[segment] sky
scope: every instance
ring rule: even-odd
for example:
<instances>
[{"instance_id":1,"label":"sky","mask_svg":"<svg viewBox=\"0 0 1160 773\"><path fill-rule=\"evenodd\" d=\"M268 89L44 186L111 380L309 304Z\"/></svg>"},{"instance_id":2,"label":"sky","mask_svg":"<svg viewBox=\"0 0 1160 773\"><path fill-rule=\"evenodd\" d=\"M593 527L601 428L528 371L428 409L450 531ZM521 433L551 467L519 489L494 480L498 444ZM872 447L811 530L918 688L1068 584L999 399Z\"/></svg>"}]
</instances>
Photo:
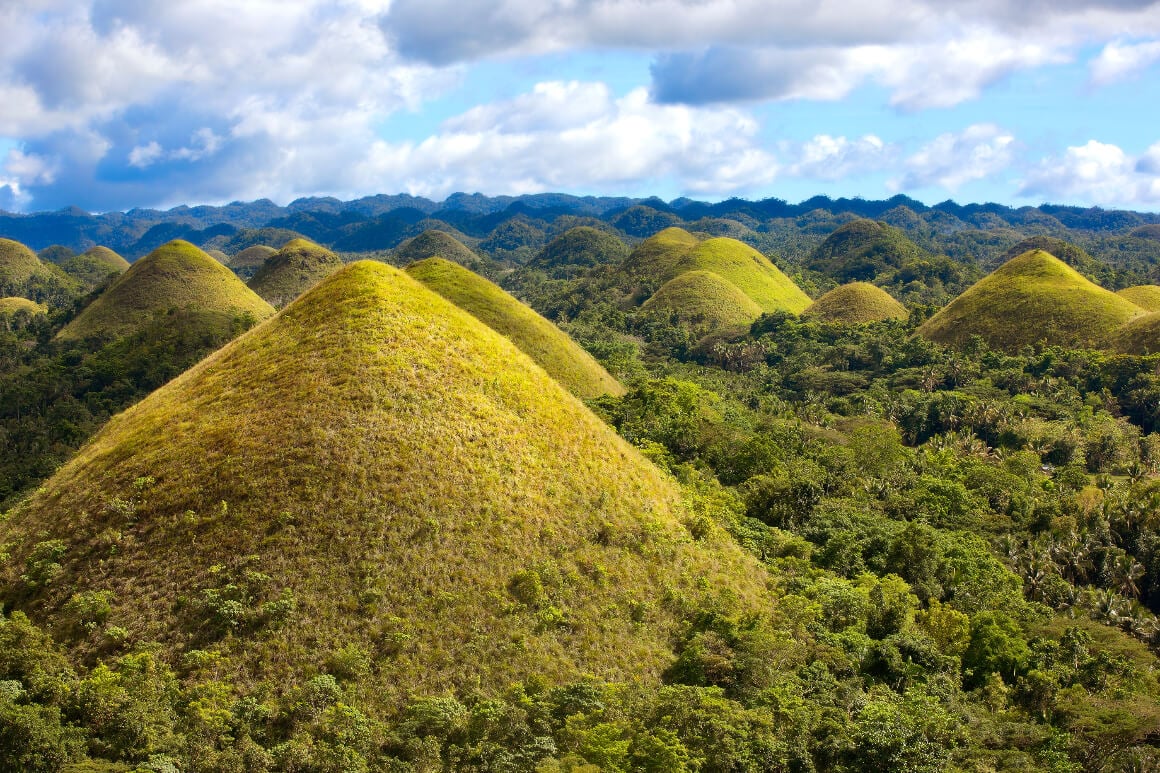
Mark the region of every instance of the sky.
<instances>
[{"instance_id":1,"label":"sky","mask_svg":"<svg viewBox=\"0 0 1160 773\"><path fill-rule=\"evenodd\" d=\"M1160 211L1160 1L1106 0L299 0L0 0L0 209L25 213L75 206L95 212L267 198L281 204L312 194L347 199L378 193L407 193L441 199L456 191L501 195L550 191L598 195L802 200L817 194L875 199L902 193L931 204L948 199L1021 205L1055 203Z\"/></svg>"}]
</instances>

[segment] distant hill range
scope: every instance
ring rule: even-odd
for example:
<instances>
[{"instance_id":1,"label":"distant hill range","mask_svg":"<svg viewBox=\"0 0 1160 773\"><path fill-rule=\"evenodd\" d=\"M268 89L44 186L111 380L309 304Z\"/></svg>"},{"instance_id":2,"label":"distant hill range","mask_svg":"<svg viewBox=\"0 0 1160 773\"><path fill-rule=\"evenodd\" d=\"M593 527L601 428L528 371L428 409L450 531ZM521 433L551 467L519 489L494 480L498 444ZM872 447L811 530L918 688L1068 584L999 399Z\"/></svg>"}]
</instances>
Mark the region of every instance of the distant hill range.
<instances>
[{"instance_id":1,"label":"distant hill range","mask_svg":"<svg viewBox=\"0 0 1160 773\"><path fill-rule=\"evenodd\" d=\"M753 244L776 230L776 221L794 220L797 228L808 233L813 224L820 229L818 242L843 222L865 217L898 228L924 250L937 249L941 243L965 231L998 234L1004 250L1029 235L1062 235L1070 231L1123 235L1136 241L1155 240L1160 230L1160 214L1053 205L1015 208L993 203L962 205L949 201L931 207L902 195L885 200L814 197L796 204L774 198L757 201L734 199L711 203L682 198L667 202L658 198L586 197L549 193L512 197L457 193L440 202L408 195L376 195L345 202L332 198L302 198L282 207L271 201L236 202L222 206L181 206L165 211L148 209L92 214L76 208L32 214L0 213L0 235L21 242L38 251L57 244L81 253L99 243L132 261L178 237L208 250L220 249L231 255L257 242L277 247L300 235L340 253L390 250L428 230L438 229L474 240L487 253L520 263L569 227L608 225L633 240L649 236L666 227L679 226L698 233L736 238ZM548 227L566 218L566 227ZM269 239L254 233L261 229Z\"/></svg>"}]
</instances>

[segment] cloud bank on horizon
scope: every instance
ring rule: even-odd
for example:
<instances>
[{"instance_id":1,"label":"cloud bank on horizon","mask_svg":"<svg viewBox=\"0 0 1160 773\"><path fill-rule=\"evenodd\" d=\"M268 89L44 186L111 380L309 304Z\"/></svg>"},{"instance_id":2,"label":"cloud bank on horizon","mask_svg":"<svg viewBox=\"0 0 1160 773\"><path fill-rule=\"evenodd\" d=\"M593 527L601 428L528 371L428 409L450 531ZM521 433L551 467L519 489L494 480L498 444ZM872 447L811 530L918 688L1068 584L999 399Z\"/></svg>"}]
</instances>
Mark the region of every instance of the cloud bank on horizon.
<instances>
[{"instance_id":1,"label":"cloud bank on horizon","mask_svg":"<svg viewBox=\"0 0 1160 773\"><path fill-rule=\"evenodd\" d=\"M0 57L0 210L31 211L75 205L94 211L242 199L403 192L440 198L455 191L513 194L547 191L634 195L804 198L815 193L875 197L901 192L929 201L953 197L1019 203L1057 202L1156 209L1160 204L1160 130L1146 116L1160 94L1160 0L1037 0L1016 4L994 0L809 0L299 0L194 0L166 5L138 0L0 0L0 26L8 32Z\"/></svg>"}]
</instances>

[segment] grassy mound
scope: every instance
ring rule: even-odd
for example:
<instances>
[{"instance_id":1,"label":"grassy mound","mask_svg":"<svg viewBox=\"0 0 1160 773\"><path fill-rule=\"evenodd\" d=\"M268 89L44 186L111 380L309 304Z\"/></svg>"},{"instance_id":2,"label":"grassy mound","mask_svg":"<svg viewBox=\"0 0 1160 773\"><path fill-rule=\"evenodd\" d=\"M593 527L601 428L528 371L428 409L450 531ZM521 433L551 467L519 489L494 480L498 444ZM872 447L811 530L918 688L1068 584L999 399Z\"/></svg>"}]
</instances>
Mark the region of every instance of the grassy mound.
<instances>
[{"instance_id":1,"label":"grassy mound","mask_svg":"<svg viewBox=\"0 0 1160 773\"><path fill-rule=\"evenodd\" d=\"M1010 351L1039 342L1063 346L1104 346L1124 323L1143 313L1142 309L1129 301L1091 282L1056 257L1041 250L1033 250L1012 259L970 288L920 327L918 333L932 340L951 345L961 345L974 335L982 336L991 347Z\"/></svg>"},{"instance_id":2,"label":"grassy mound","mask_svg":"<svg viewBox=\"0 0 1160 773\"><path fill-rule=\"evenodd\" d=\"M698 337L716 333L726 334L745 331L762 313L762 308L733 284L711 271L697 270L683 273L666 283L642 305L642 311L674 316Z\"/></svg>"},{"instance_id":3,"label":"grassy mound","mask_svg":"<svg viewBox=\"0 0 1160 773\"><path fill-rule=\"evenodd\" d=\"M1160 311L1152 311L1129 321L1116 332L1112 339L1112 348L1121 353L1143 355L1160 353Z\"/></svg>"},{"instance_id":4,"label":"grassy mound","mask_svg":"<svg viewBox=\"0 0 1160 773\"><path fill-rule=\"evenodd\" d=\"M0 238L0 292L8 291L24 285L35 276L42 273L44 266L35 253L20 242L8 239Z\"/></svg>"},{"instance_id":5,"label":"grassy mound","mask_svg":"<svg viewBox=\"0 0 1160 773\"><path fill-rule=\"evenodd\" d=\"M1160 285L1141 285L1122 289L1115 293L1149 312L1160 311Z\"/></svg>"},{"instance_id":6,"label":"grassy mound","mask_svg":"<svg viewBox=\"0 0 1160 773\"><path fill-rule=\"evenodd\" d=\"M545 272L554 278L563 279L572 278L583 271L597 266L622 264L630 254L629 247L615 235L587 226L580 226L568 230L551 241L527 264L528 268Z\"/></svg>"},{"instance_id":7,"label":"grassy mound","mask_svg":"<svg viewBox=\"0 0 1160 773\"><path fill-rule=\"evenodd\" d=\"M4 297L0 299L0 317L7 318L14 316L19 313L25 313L31 315L41 314L46 313L47 309L42 305L28 299L20 297Z\"/></svg>"},{"instance_id":8,"label":"grassy mound","mask_svg":"<svg viewBox=\"0 0 1160 773\"><path fill-rule=\"evenodd\" d=\"M739 241L719 236L700 243L678 261L666 279L671 279L685 272L703 270L712 272L733 284L760 307L764 312L787 311L798 315L811 304L810 298L790 279L757 250Z\"/></svg>"},{"instance_id":9,"label":"grassy mound","mask_svg":"<svg viewBox=\"0 0 1160 773\"><path fill-rule=\"evenodd\" d=\"M699 244L699 240L690 233L678 227L669 227L640 243L621 264L619 272L634 280L644 282L663 282L675 276L674 269L683 257Z\"/></svg>"},{"instance_id":10,"label":"grassy mound","mask_svg":"<svg viewBox=\"0 0 1160 773\"><path fill-rule=\"evenodd\" d=\"M394 251L394 261L400 265L406 265L434 257L439 257L464 266L472 266L481 261L480 256L454 237L442 230L430 229L402 244Z\"/></svg>"},{"instance_id":11,"label":"grassy mound","mask_svg":"<svg viewBox=\"0 0 1160 773\"><path fill-rule=\"evenodd\" d=\"M280 308L296 298L330 274L342 267L343 262L336 254L327 249L305 239L294 239L270 256L248 283L249 288L276 308Z\"/></svg>"},{"instance_id":12,"label":"grassy mound","mask_svg":"<svg viewBox=\"0 0 1160 773\"><path fill-rule=\"evenodd\" d=\"M67 258L59 264L64 272L78 281L88 290L95 289L105 282L129 269L130 263L117 253L103 246L96 246L81 254Z\"/></svg>"},{"instance_id":13,"label":"grassy mound","mask_svg":"<svg viewBox=\"0 0 1160 773\"><path fill-rule=\"evenodd\" d=\"M229 257L226 253L219 249L208 249L204 251L216 260L224 265L228 265L230 261Z\"/></svg>"},{"instance_id":14,"label":"grassy mound","mask_svg":"<svg viewBox=\"0 0 1160 773\"><path fill-rule=\"evenodd\" d=\"M252 277L277 250L267 245L255 245L241 250L230 259L226 265L238 275L244 279Z\"/></svg>"},{"instance_id":15,"label":"grassy mound","mask_svg":"<svg viewBox=\"0 0 1160 773\"><path fill-rule=\"evenodd\" d=\"M261 320L273 313L273 309L249 289L229 270L188 242L175 240L155 250L134 264L57 335L64 339L79 339L93 337L111 338L131 333L148 320L172 309L192 309L220 314L224 319L247 314Z\"/></svg>"},{"instance_id":16,"label":"grassy mound","mask_svg":"<svg viewBox=\"0 0 1160 773\"><path fill-rule=\"evenodd\" d=\"M931 257L900 230L885 223L867 219L860 219L844 224L827 237L815 250L807 261L808 267L833 277L844 283L856 281L870 280L882 273L910 263Z\"/></svg>"},{"instance_id":17,"label":"grassy mound","mask_svg":"<svg viewBox=\"0 0 1160 773\"><path fill-rule=\"evenodd\" d=\"M440 258L429 258L407 267L406 272L429 288L474 316L489 327L510 339L515 345L570 391L581 398L589 398L604 394L621 395L625 390L600 364L553 324L488 280L450 261Z\"/></svg>"},{"instance_id":18,"label":"grassy mound","mask_svg":"<svg viewBox=\"0 0 1160 773\"><path fill-rule=\"evenodd\" d=\"M349 692L371 707L393 705L410 694L440 695L451 689L497 691L534 674L553 682L591 674L606 680L656 680L673 659L671 647L686 605L726 589L752 608L768 608L765 572L714 525L694 539L685 527L675 485L505 338L404 273L384 264L360 260L330 277L273 318L231 343L108 423L78 455L0 524L0 541L12 555L0 570L8 602L45 622L60 614L73 594L111 593L108 623L124 627L128 642L156 641L161 656L174 662L193 649L214 651L223 677L243 686L267 680L275 690L322 668L343 647L369 654L375 667L352 673ZM76 657L99 645L93 639L72 644Z\"/></svg>"},{"instance_id":19,"label":"grassy mound","mask_svg":"<svg viewBox=\"0 0 1160 773\"><path fill-rule=\"evenodd\" d=\"M863 282L854 282L836 288L824 294L804 312L802 316L814 316L831 323L852 324L872 323L891 319L904 320L908 318L909 314L904 306L879 287Z\"/></svg>"}]
</instances>

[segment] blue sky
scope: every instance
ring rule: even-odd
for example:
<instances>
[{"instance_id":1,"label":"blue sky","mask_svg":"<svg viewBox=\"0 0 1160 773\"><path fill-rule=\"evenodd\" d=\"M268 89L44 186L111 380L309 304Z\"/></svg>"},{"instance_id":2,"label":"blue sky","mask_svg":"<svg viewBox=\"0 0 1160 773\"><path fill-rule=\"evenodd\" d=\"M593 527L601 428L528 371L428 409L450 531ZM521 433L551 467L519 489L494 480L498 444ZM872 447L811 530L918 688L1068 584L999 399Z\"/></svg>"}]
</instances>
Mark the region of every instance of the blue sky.
<instances>
[{"instance_id":1,"label":"blue sky","mask_svg":"<svg viewBox=\"0 0 1160 773\"><path fill-rule=\"evenodd\" d=\"M589 194L803 199L816 194L883 198L901 192L924 201L996 201L1016 205L1047 202L1160 210L1160 3L1131 0L877 0L490 0L193 0L164 4L141 0L24 0L0 5L7 46L0 52L0 210L35 211L74 205L95 211L269 198L281 203L306 195L358 196L399 191L439 198L456 191L508 194L555 191Z\"/></svg>"}]
</instances>

